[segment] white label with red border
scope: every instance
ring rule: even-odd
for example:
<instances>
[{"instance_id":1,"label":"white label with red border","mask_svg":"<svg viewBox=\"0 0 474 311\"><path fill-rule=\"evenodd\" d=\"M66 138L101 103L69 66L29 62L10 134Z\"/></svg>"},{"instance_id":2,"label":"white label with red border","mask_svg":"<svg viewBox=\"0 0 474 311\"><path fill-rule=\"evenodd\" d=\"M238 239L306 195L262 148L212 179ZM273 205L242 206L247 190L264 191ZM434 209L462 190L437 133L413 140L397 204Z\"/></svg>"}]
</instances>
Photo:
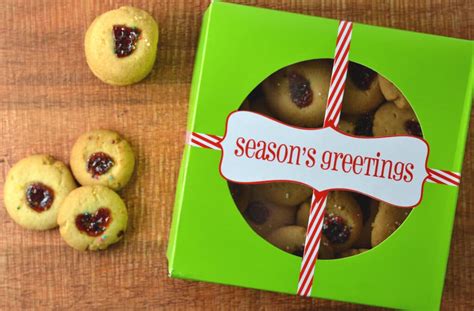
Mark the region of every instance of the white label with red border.
<instances>
[{"instance_id":1,"label":"white label with red border","mask_svg":"<svg viewBox=\"0 0 474 311\"><path fill-rule=\"evenodd\" d=\"M414 207L421 201L424 182L428 175L426 166L429 150L428 144L422 139L408 136L398 136L378 138L364 138L349 136L332 128L310 129L296 128L252 112L239 111L228 115L226 133L220 144L223 152L220 167L221 174L228 180L244 183L256 183L280 181L291 181L305 184L319 191L341 189L359 192L394 205L405 207Z\"/></svg>"}]
</instances>

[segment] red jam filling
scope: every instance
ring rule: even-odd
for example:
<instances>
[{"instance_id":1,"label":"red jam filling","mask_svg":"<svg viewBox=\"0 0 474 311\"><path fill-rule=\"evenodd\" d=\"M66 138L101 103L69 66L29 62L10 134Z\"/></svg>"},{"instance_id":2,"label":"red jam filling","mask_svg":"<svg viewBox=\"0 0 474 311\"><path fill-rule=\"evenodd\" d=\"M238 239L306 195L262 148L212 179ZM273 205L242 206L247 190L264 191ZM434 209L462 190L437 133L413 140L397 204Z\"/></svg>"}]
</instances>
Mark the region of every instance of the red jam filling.
<instances>
[{"instance_id":1,"label":"red jam filling","mask_svg":"<svg viewBox=\"0 0 474 311\"><path fill-rule=\"evenodd\" d=\"M361 90L368 90L370 87L373 81L377 75L377 73L370 69L362 65L355 63L350 63L348 69L348 73L351 80L354 84L355 86Z\"/></svg>"},{"instance_id":2,"label":"red jam filling","mask_svg":"<svg viewBox=\"0 0 474 311\"><path fill-rule=\"evenodd\" d=\"M135 27L131 28L124 25L113 25L113 32L115 44L115 48L114 51L118 58L122 58L128 56L133 53L136 48L136 43L140 36L141 30Z\"/></svg>"},{"instance_id":3,"label":"red jam filling","mask_svg":"<svg viewBox=\"0 0 474 311\"><path fill-rule=\"evenodd\" d=\"M409 135L420 137L423 137L421 128L420 123L414 120L409 120L405 122L405 129Z\"/></svg>"},{"instance_id":4,"label":"red jam filling","mask_svg":"<svg viewBox=\"0 0 474 311\"><path fill-rule=\"evenodd\" d=\"M82 232L85 232L88 236L96 237L102 234L106 229L110 223L112 219L110 211L108 208L99 208L96 212L92 214L88 213L84 213L77 216L75 221L77 229Z\"/></svg>"},{"instance_id":5,"label":"red jam filling","mask_svg":"<svg viewBox=\"0 0 474 311\"><path fill-rule=\"evenodd\" d=\"M349 239L350 235L350 228L346 224L342 217L331 214L326 214L324 218L323 228L322 229L324 234L330 242L336 244L340 244L344 243Z\"/></svg>"},{"instance_id":6,"label":"red jam filling","mask_svg":"<svg viewBox=\"0 0 474 311\"><path fill-rule=\"evenodd\" d=\"M308 80L303 76L293 72L288 74L290 96L293 103L299 108L303 108L308 106L312 103L313 97L313 93L310 84L309 80Z\"/></svg>"},{"instance_id":7,"label":"red jam filling","mask_svg":"<svg viewBox=\"0 0 474 311\"><path fill-rule=\"evenodd\" d=\"M97 178L101 175L107 173L114 164L114 162L112 158L107 154L102 152L98 152L91 155L88 160L87 167L88 172L92 175L93 178Z\"/></svg>"},{"instance_id":8,"label":"red jam filling","mask_svg":"<svg viewBox=\"0 0 474 311\"><path fill-rule=\"evenodd\" d=\"M28 186L26 190L26 199L29 207L38 212L42 212L47 210L51 207L54 200L54 191L49 187L41 183L33 183Z\"/></svg>"},{"instance_id":9,"label":"red jam filling","mask_svg":"<svg viewBox=\"0 0 474 311\"><path fill-rule=\"evenodd\" d=\"M244 213L244 215L247 219L256 224L260 225L265 223L268 219L270 215L270 213L268 209L265 205L264 203L257 201L252 201L254 202L250 202L247 208Z\"/></svg>"},{"instance_id":10,"label":"red jam filling","mask_svg":"<svg viewBox=\"0 0 474 311\"><path fill-rule=\"evenodd\" d=\"M373 115L369 114L364 114L357 120L355 126L354 130L354 134L360 136L373 136L373 130L372 132L373 122Z\"/></svg>"}]
</instances>

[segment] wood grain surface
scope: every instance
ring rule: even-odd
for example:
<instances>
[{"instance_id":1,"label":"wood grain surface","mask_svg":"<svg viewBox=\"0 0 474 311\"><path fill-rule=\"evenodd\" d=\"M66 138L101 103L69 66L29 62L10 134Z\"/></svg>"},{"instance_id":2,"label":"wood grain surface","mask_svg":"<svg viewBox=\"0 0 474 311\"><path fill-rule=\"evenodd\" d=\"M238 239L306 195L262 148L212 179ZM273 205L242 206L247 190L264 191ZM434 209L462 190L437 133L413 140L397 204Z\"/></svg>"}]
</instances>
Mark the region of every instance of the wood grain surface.
<instances>
[{"instance_id":1,"label":"wood grain surface","mask_svg":"<svg viewBox=\"0 0 474 311\"><path fill-rule=\"evenodd\" d=\"M67 162L72 144L81 133L90 129L105 128L119 131L130 141L138 157L138 167L130 185L121 192L129 208L130 229L123 242L107 251L95 253L80 253L68 247L61 239L57 230L34 232L23 230L8 217L4 208L0 208L0 310L43 309L223 309L304 310L308 309L343 310L367 309L361 306L205 283L171 279L167 277L166 248L178 171L183 148L188 98L194 59L202 15L210 1L198 0L89 1L1 0L0 8L2 42L0 51L0 189L10 167L21 158L34 153L48 153ZM111 87L98 81L88 69L83 52L83 36L89 24L100 13L124 4L131 4L150 11L160 24L160 40L157 62L151 75L141 83L128 87ZM453 0L435 1L421 0L377 1L321 1L263 0L239 2L265 7L456 37L473 39L474 9L472 1ZM461 190L457 212L443 300L442 309L473 310L474 200L473 174L474 170L474 144L470 138L466 152ZM474 137L474 125L471 118L470 137Z\"/></svg>"}]
</instances>

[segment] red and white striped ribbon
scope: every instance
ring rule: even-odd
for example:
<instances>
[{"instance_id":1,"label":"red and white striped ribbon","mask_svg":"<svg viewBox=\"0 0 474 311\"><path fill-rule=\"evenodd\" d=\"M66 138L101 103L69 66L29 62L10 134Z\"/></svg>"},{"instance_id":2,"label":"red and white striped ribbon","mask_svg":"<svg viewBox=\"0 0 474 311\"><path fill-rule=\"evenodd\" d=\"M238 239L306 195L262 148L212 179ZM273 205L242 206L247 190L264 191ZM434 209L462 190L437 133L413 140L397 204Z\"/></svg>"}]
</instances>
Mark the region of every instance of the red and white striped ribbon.
<instances>
[{"instance_id":1,"label":"red and white striped ribbon","mask_svg":"<svg viewBox=\"0 0 474 311\"><path fill-rule=\"evenodd\" d=\"M321 240L324 217L324 213L327 199L328 191L319 192L314 189L311 204L306 235L304 252L300 270L297 292L298 295L307 296L311 296L313 286L314 270L319 250ZM324 127L337 127L340 118L342 107L342 102L349 61L348 57L352 32L352 23L347 21L341 21L339 25L336 46L334 62L331 77L327 104L324 122ZM214 135L192 132L187 134L187 143L192 146L217 150L223 149L220 144L222 137ZM443 170L428 169L428 177L426 181L434 183L455 186L459 186L460 180L460 173Z\"/></svg>"},{"instance_id":2,"label":"red and white striped ribbon","mask_svg":"<svg viewBox=\"0 0 474 311\"><path fill-rule=\"evenodd\" d=\"M325 209L328 191L318 192L314 189L313 193L306 235L305 245L298 283L297 294L303 296L311 296L313 281L315 263L316 263L319 250ZM329 89L328 98L324 123L324 127L332 126L336 127L339 122L346 79L349 60L348 60L352 30L352 23L347 21L341 21L339 25L336 44L336 48Z\"/></svg>"},{"instance_id":3,"label":"red and white striped ribbon","mask_svg":"<svg viewBox=\"0 0 474 311\"><path fill-rule=\"evenodd\" d=\"M214 135L192 132L188 132L187 137L187 143L192 146L217 150L221 150L221 147L220 142L222 139L222 137Z\"/></svg>"},{"instance_id":4,"label":"red and white striped ribbon","mask_svg":"<svg viewBox=\"0 0 474 311\"><path fill-rule=\"evenodd\" d=\"M221 150L221 146L220 143L223 137L215 135L193 132L189 132L187 138L187 143L192 146L203 148L218 150ZM429 175L426 181L433 183L454 186L459 186L460 182L461 174L457 172L444 170L432 169L428 168L428 173ZM331 124L336 127L338 123L338 115L335 116L337 117ZM329 117L329 114L326 116Z\"/></svg>"},{"instance_id":5,"label":"red and white striped ribbon","mask_svg":"<svg viewBox=\"0 0 474 311\"><path fill-rule=\"evenodd\" d=\"M459 186L460 182L461 174L457 172L455 172L443 170L432 169L428 168L428 173L429 175L426 181L433 183L448 185L453 186Z\"/></svg>"},{"instance_id":6,"label":"red and white striped ribbon","mask_svg":"<svg viewBox=\"0 0 474 311\"><path fill-rule=\"evenodd\" d=\"M326 110L324 122L324 127L333 126L337 126L340 117L342 106L342 102L348 66L349 62L348 57L352 32L352 22L341 21L339 25L336 46L335 56L333 65Z\"/></svg>"},{"instance_id":7,"label":"red and white striped ribbon","mask_svg":"<svg viewBox=\"0 0 474 311\"><path fill-rule=\"evenodd\" d=\"M298 286L298 295L309 296L311 293L314 274L314 265L316 261L321 239L321 233L327 197L327 192L323 192L319 193L313 192L313 195L311 204L304 251L300 272Z\"/></svg>"}]
</instances>

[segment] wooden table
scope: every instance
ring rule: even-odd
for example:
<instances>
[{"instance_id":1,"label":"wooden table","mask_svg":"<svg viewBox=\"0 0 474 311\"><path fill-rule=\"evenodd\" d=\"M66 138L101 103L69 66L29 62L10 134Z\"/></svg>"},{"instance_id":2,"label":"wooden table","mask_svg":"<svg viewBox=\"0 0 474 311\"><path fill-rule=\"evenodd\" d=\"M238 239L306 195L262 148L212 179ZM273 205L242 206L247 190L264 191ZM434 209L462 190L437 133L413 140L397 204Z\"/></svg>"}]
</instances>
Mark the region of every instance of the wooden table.
<instances>
[{"instance_id":1,"label":"wooden table","mask_svg":"<svg viewBox=\"0 0 474 311\"><path fill-rule=\"evenodd\" d=\"M106 128L119 131L131 142L138 156L137 172L131 183L122 193L129 207L130 229L122 243L105 252L93 253L78 253L64 244L57 230L34 232L23 230L8 217L4 208L0 208L0 309L39 308L87 308L108 309L112 308L227 309L266 309L277 310L318 308L336 310L362 308L359 306L206 283L169 279L165 254L186 122L187 105L195 52L202 16L209 0L77 1L2 0L0 7L2 42L0 49L0 182L1 189L8 170L18 160L33 153L48 153L67 162L71 147L77 136L89 129ZM150 11L160 24L160 40L157 63L152 73L145 81L130 87L111 87L102 83L93 76L86 64L83 52L83 36L90 22L98 15L122 4L132 4ZM424 1L420 0L385 1L377 6L371 6L372 1L291 1L264 0L260 1L241 1L255 5L303 13L469 39L473 39L473 1L451 0ZM473 293L474 209L474 144L470 141L467 148L450 258L443 301L443 309L474 309ZM471 138L474 131L471 118Z\"/></svg>"}]
</instances>

